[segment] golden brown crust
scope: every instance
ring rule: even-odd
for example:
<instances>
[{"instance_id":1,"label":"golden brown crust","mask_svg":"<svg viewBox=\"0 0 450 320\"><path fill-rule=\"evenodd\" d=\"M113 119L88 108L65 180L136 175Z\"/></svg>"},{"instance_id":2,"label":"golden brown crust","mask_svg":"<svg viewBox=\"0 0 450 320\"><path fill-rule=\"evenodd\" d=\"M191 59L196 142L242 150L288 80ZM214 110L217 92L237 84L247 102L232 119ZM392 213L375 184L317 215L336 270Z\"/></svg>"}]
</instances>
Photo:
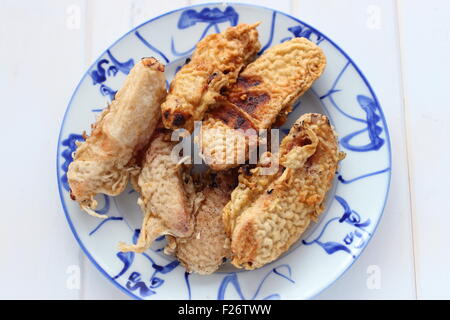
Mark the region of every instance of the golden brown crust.
<instances>
[{"instance_id":1,"label":"golden brown crust","mask_svg":"<svg viewBox=\"0 0 450 320\"><path fill-rule=\"evenodd\" d=\"M330 189L340 156L336 136L326 116L317 114L306 114L299 118L292 128L288 136L283 139L280 148L280 164L278 172L270 176L258 174L263 166L259 165L248 174L241 173L239 186L233 191L230 202L225 206L223 214L224 222L227 232L231 237L232 262L235 266L247 269L258 268L274 260L289 249L292 244L297 241L309 224L311 220L315 220L322 211L326 192Z\"/></svg>"},{"instance_id":2,"label":"golden brown crust","mask_svg":"<svg viewBox=\"0 0 450 320\"><path fill-rule=\"evenodd\" d=\"M166 94L165 86L164 67L154 58L144 58L134 66L127 77L123 86L117 93L111 104L98 118L96 122L92 127L92 134L84 142L79 144L74 156L74 160L70 165L67 175L71 191L71 197L80 203L81 207L90 214L105 218L95 213L96 202L93 197L99 193L114 195L120 194L126 186L131 172L136 170L136 158L146 146L153 131L161 116L160 105Z\"/></svg>"},{"instance_id":3,"label":"golden brown crust","mask_svg":"<svg viewBox=\"0 0 450 320\"><path fill-rule=\"evenodd\" d=\"M142 168L137 180L134 184L140 195L138 202L144 214L144 218L139 239L135 245L130 245L120 244L120 250L125 251L144 252L156 238L162 235L170 234L179 237L186 237L191 235L193 231L193 214L197 207L194 197L195 191L193 182L184 165L175 163L171 156L172 150L176 143L170 140L172 134L168 131L162 130L158 130L155 135L146 154Z\"/></svg>"},{"instance_id":4,"label":"golden brown crust","mask_svg":"<svg viewBox=\"0 0 450 320\"><path fill-rule=\"evenodd\" d=\"M144 58L141 60L143 64L147 67L153 67L157 70L164 73L165 69L164 65L160 64L157 59L153 57L148 57L150 58Z\"/></svg>"},{"instance_id":5,"label":"golden brown crust","mask_svg":"<svg viewBox=\"0 0 450 320\"><path fill-rule=\"evenodd\" d=\"M228 94L228 100L250 116L253 120L255 127L262 129L270 128L276 118L281 112L291 108L293 102L309 89L316 79L320 77L326 65L326 59L321 49L315 44L305 38L295 38L280 44L276 45L265 51L263 55L252 63L248 65L240 75L237 81Z\"/></svg>"},{"instance_id":6,"label":"golden brown crust","mask_svg":"<svg viewBox=\"0 0 450 320\"><path fill-rule=\"evenodd\" d=\"M260 48L256 27L258 24L251 25L240 24L235 27L229 27L224 32L207 36L198 43L190 61L179 70L171 84L168 96L162 106L163 119L165 127L170 129L183 128L192 131L194 121L201 120L208 107L219 97L221 89L234 83L239 73L254 57Z\"/></svg>"},{"instance_id":7,"label":"golden brown crust","mask_svg":"<svg viewBox=\"0 0 450 320\"><path fill-rule=\"evenodd\" d=\"M230 252L229 239L225 232L222 217L222 209L230 199L230 195L237 182L237 172L210 173L202 180L206 180L206 187L196 195L201 196L203 200L195 216L195 226L193 234L190 237L182 238L169 237L169 243L166 249L166 253L174 253L188 272L194 272L200 274L210 274L216 271L226 258L230 258Z\"/></svg>"},{"instance_id":8,"label":"golden brown crust","mask_svg":"<svg viewBox=\"0 0 450 320\"><path fill-rule=\"evenodd\" d=\"M321 49L310 41L304 38L295 38L289 41L276 45L265 51L263 55L248 65L238 78L236 83L225 95L226 102L219 102L207 116L207 122L202 125L202 152L206 154L206 162L215 170L221 170L237 166L240 163L225 161L225 155L230 154L231 159L236 158L237 148L227 148L226 144L221 144L207 137L214 134L214 128L224 125L234 130L251 128L258 129L269 129L276 121L279 126L291 110L293 103L307 90L322 73L326 64L326 59ZM220 110L219 114L214 110Z\"/></svg>"}]
</instances>

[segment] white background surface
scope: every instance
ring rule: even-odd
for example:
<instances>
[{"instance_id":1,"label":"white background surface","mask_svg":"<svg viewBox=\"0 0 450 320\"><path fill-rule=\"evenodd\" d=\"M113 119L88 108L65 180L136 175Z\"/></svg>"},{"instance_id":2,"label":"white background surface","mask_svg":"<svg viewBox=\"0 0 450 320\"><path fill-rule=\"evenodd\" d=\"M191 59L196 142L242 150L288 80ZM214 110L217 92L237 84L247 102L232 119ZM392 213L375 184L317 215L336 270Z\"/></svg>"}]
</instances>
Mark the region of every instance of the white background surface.
<instances>
[{"instance_id":1,"label":"white background surface","mask_svg":"<svg viewBox=\"0 0 450 320\"><path fill-rule=\"evenodd\" d=\"M450 0L308 0L244 1L275 8L291 14L312 25L327 35L346 51L366 75L379 99L388 122L393 152L393 171L391 189L384 215L377 231L360 259L336 282L315 299L450 299L450 254L447 237L450 220L450 199L448 192L450 153ZM98 272L81 252L66 222L57 191L55 162L57 137L64 112L74 88L87 68L105 48L131 28L155 16L182 6L205 2L182 0L0 0L0 127L2 131L0 166L1 182L0 186L1 208L0 241L2 248L0 259L0 299L129 299ZM81 288L72 288L68 280L74 269L80 269ZM380 277L379 286L373 286L374 270Z\"/></svg>"}]
</instances>

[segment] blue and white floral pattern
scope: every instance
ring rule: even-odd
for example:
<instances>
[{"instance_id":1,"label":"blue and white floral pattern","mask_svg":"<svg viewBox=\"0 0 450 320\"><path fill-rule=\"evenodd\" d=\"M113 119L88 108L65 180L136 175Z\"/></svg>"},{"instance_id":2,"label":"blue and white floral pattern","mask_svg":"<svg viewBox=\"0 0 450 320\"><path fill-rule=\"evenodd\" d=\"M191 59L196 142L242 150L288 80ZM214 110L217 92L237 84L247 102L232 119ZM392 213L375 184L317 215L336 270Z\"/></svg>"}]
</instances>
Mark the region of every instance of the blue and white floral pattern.
<instances>
[{"instance_id":1,"label":"blue and white floral pattern","mask_svg":"<svg viewBox=\"0 0 450 320\"><path fill-rule=\"evenodd\" d=\"M57 155L57 176L62 204L70 226L81 247L92 262L105 276L126 293L138 299L191 299L208 298L261 299L310 298L336 280L336 265L341 266L337 273L342 274L360 254L373 234L382 214L389 187L391 168L390 142L386 123L380 106L369 84L352 60L333 42L314 28L284 13L261 7L238 4L207 4L181 9L154 19L132 30L104 52L83 77L69 104L60 133ZM341 164L334 187L327 202L327 209L318 222L314 224L298 244L278 260L258 270L249 272L226 268L208 277L187 274L177 261L161 252L166 244L163 236L149 250L142 254L118 252L118 241L136 242L142 217L136 204L136 193L129 190L116 198L100 196L98 214L108 214L108 218L100 221L81 213L77 205L70 198L66 174L78 141L84 141L82 133L87 130L95 115L102 111L105 104L113 100L118 89L136 61L145 56L155 56L166 64L166 73L169 81L195 48L196 43L207 35L242 22L253 23L261 20L265 26L260 33L262 47L261 52L273 45L297 37L306 37L320 46L327 56L328 66L324 74L307 94L301 98L282 130L287 131L292 123L301 113L313 111L327 113L339 135L341 149L347 153L347 158Z\"/></svg>"}]
</instances>

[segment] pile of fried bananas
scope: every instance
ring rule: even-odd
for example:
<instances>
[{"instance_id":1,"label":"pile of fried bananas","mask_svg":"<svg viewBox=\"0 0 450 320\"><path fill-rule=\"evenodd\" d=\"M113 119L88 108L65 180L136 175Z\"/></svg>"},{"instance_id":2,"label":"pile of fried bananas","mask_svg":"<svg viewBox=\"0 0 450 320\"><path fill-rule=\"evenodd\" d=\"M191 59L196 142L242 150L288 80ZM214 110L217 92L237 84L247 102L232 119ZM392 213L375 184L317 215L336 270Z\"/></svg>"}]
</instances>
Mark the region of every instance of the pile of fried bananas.
<instances>
[{"instance_id":1,"label":"pile of fried bananas","mask_svg":"<svg viewBox=\"0 0 450 320\"><path fill-rule=\"evenodd\" d=\"M303 114L295 123L276 151L263 153L254 165L248 165L249 154L258 148L259 139L246 134L244 130L270 130L283 124L297 99L321 76L327 61L321 49L306 38L295 38L273 46L257 57L261 47L256 24L241 24L228 28L222 33L208 35L198 43L192 56L176 75L166 93L164 66L154 58L144 58L134 66L115 98L92 126L91 135L78 145L68 171L71 198L86 212L101 219L107 217L96 212L97 203L94 197L98 194L119 195L130 181L139 195L138 203L144 215L140 235L135 244L119 243L120 251L145 252L156 238L165 235L167 242L164 253L176 256L189 273L212 274L227 260L238 268L255 269L273 261L289 249L302 235L312 220L315 221L324 210L325 197L332 184L338 163L344 156L338 149L337 137L325 114ZM173 130L182 128L192 133L195 121L202 121L200 133L200 153L209 168L207 172L193 174L193 166L182 161L174 162L171 156L177 143L171 139ZM271 172L264 171L271 167Z\"/></svg>"}]
</instances>

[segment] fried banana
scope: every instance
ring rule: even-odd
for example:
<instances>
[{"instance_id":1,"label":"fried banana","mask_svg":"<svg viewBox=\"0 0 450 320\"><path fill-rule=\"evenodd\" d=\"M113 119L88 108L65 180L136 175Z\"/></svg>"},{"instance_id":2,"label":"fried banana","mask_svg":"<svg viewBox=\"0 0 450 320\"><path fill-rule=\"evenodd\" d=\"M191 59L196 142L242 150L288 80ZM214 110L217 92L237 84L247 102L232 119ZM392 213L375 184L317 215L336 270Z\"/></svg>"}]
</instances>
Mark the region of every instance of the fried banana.
<instances>
[{"instance_id":1,"label":"fried banana","mask_svg":"<svg viewBox=\"0 0 450 320\"><path fill-rule=\"evenodd\" d=\"M139 237L135 245L119 244L120 251L144 252L158 236L169 234L178 237L187 237L191 235L194 229L193 215L198 207L197 203L201 201L200 197L195 197L195 190L192 178L189 173L189 168L181 163L176 163L171 156L172 151L177 142L171 141L171 133L167 129L158 128L153 137L142 164L142 169L136 181L133 183L140 195L138 203L144 215L143 223Z\"/></svg>"},{"instance_id":2,"label":"fried banana","mask_svg":"<svg viewBox=\"0 0 450 320\"><path fill-rule=\"evenodd\" d=\"M171 83L169 93L165 101L162 105L163 120L165 127L171 129L184 128L192 132L194 125L194 121L202 120L207 109L220 95L221 89L234 83L240 72L255 56L260 49L260 45L256 28L259 23L251 25L241 24L234 27L230 27L221 33L209 35L199 42L189 62L180 69Z\"/></svg>"},{"instance_id":3,"label":"fried banana","mask_svg":"<svg viewBox=\"0 0 450 320\"><path fill-rule=\"evenodd\" d=\"M240 154L244 154L244 162L248 157L248 153L257 146L258 141L251 136L257 131L263 129L269 129L275 124L280 125L292 108L295 101L310 88L313 83L322 73L326 64L326 59L321 49L315 44L305 38L296 38L274 46L267 50L257 59L248 65L239 76L237 81L211 109L206 115L201 129L201 147L203 156L207 164L214 170L223 170L242 164ZM253 128L253 133L249 130Z\"/></svg>"},{"instance_id":4,"label":"fried banana","mask_svg":"<svg viewBox=\"0 0 450 320\"><path fill-rule=\"evenodd\" d=\"M168 243L165 252L169 254L174 254L186 269L189 272L193 272L204 275L213 273L223 264L225 259L230 257L230 243L224 229L222 214L223 207L228 203L232 191L235 187L237 183L237 171L233 169L233 172L210 173L206 179L207 183L206 187L196 195L203 200L195 216L195 225L193 234L189 237L184 238L168 237Z\"/></svg>"},{"instance_id":5,"label":"fried banana","mask_svg":"<svg viewBox=\"0 0 450 320\"><path fill-rule=\"evenodd\" d=\"M67 175L72 199L78 202L83 210L92 215L103 218L107 216L98 214L94 211L97 205L94 195L101 193L114 196L120 194L126 186L131 172L135 169L135 158L146 146L161 116L160 105L166 94L164 68L155 58L144 58L134 66L127 77L123 86L117 93L111 104L101 113L96 122L92 127L92 134L83 142L79 144L74 155L74 161L70 164Z\"/></svg>"},{"instance_id":6,"label":"fried banana","mask_svg":"<svg viewBox=\"0 0 450 320\"><path fill-rule=\"evenodd\" d=\"M311 220L315 220L323 212L325 195L330 188L337 168L338 162L342 157L338 150L338 141L333 129L326 116L318 114L305 114L299 118L291 129L289 134L281 143L279 156L272 155L274 159L279 159L279 168L277 173L272 175L261 175L260 173L265 164L261 163L254 169L249 172L241 172L238 187L232 192L231 201L224 207L223 216L226 231L231 239L232 263L239 268L252 269L258 268L276 259L289 249L291 245L297 241L308 226Z\"/></svg>"}]
</instances>

